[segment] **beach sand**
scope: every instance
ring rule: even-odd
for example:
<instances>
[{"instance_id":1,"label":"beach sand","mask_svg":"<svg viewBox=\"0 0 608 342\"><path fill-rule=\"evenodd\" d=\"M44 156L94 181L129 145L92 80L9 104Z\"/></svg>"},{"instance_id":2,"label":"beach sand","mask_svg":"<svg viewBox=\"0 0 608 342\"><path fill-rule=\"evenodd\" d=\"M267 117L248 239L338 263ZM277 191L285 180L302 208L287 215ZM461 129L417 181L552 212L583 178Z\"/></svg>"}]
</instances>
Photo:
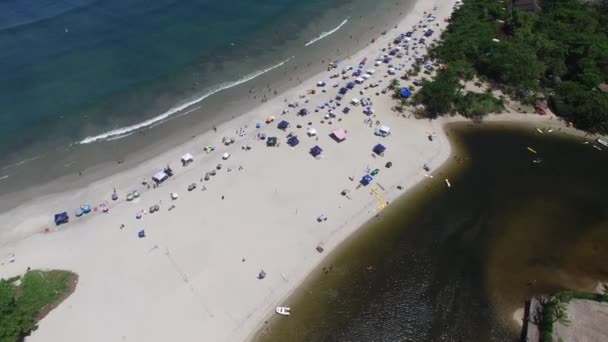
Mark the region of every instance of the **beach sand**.
<instances>
[{"instance_id":1,"label":"beach sand","mask_svg":"<svg viewBox=\"0 0 608 342\"><path fill-rule=\"evenodd\" d=\"M27 269L66 269L79 274L79 284L71 296L42 320L28 341L238 341L250 339L283 300L288 297L329 252L371 218L381 212L379 207L394 200L426 177L423 165L436 169L450 157L450 144L442 128L444 122L462 119L453 118L430 121L404 117L390 109L395 103L389 94L373 95L388 85L387 65L371 66L383 47L399 33L405 32L436 6L435 40L451 12L454 1L430 2L419 1L398 26L341 64L339 69L349 64L355 66L365 57L369 58L366 67L378 70L366 84L383 80L379 87L364 91L372 100L375 113L370 128L360 106L352 106L349 115L340 113L347 101L359 96L360 85L348 93L331 124L320 122L326 110L315 113L313 107L334 97L338 89L331 86L338 81L342 86L348 81L328 78L337 71L325 71L227 123L188 142L126 171L105 178L77 191L42 195L1 215L0 278L23 273ZM143 178L149 179L169 163L176 174L155 189L140 185ZM305 100L300 97L315 88L318 94L305 96L311 102L300 106L312 111L308 116L296 117L297 108L282 116L288 102ZM71 217L71 223L57 227L52 222L53 214L67 210ZM255 137L259 133L279 137L280 147L269 147ZM99 210L78 218L74 217L72 209L88 203ZM381 171L367 187L357 187L362 176L376 168ZM328 135L338 127L348 131L348 138L339 144ZM391 134L385 138L374 135L377 120L391 128ZM288 132L296 133L301 143L293 148L284 143ZM161 211L136 219L136 214L157 203ZM181 167L180 156L187 152L194 154L194 163ZM372 149L379 142L388 148L383 156L373 156ZM323 149L322 158L314 159L308 152L316 144ZM209 181L200 180L219 163L224 165ZM256 129L254 125L270 115L277 117L274 122ZM125 200L126 193L139 189L141 196L130 203ZM292 126L285 131L278 130L277 122L287 120ZM222 137L235 138L236 142L228 147L222 144ZM326 80L327 94L315 85L318 80ZM305 130L313 126L318 132L317 137L308 137ZM113 187L119 192L119 201L110 201ZM100 203L108 203L109 213L101 213ZM215 152L207 153L202 149L207 145L216 146ZM256 279L262 269L268 274L264 279ZM197 188L189 193L187 186L196 182ZM179 193L179 199L171 201L170 193ZM326 215L327 221L317 222L318 215ZM139 239L138 232L143 229L147 237ZM326 249L323 253L316 252L317 245ZM230 159L222 160L223 153L230 153ZM348 197L340 194L343 189L349 189ZM243 137L237 133L242 127L246 133ZM252 146L248 152L242 149L243 145ZM434 141L427 138L434 131ZM14 255L14 262L9 262L9 255ZM384 167L390 160L392 168Z\"/></svg>"}]
</instances>

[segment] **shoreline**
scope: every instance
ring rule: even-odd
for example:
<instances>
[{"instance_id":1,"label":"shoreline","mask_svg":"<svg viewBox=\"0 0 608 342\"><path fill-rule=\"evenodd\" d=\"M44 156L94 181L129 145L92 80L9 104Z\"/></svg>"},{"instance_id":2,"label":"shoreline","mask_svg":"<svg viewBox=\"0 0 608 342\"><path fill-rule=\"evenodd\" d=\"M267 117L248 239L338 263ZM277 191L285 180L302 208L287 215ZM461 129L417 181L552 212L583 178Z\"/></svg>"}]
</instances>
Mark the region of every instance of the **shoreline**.
<instances>
[{"instance_id":1,"label":"shoreline","mask_svg":"<svg viewBox=\"0 0 608 342\"><path fill-rule=\"evenodd\" d=\"M382 3L381 7L363 17L349 19L348 25L316 42L311 47L304 47L304 42L317 37L333 24L339 24L333 20L337 13L342 21L342 14L333 9L304 29L297 41L302 41L302 46L295 55L289 54L290 61L281 67L261 75L255 79L217 93L201 102L173 115L168 120L119 139L80 145L81 138L43 153L27 153L21 158L13 160L13 164L2 166L0 173L0 207L10 209L27 202L41 194L58 193L80 189L115 174L127 171L170 150L175 150L194 138L201 138L215 127L225 126L239 117L248 114L252 108L263 106L262 98L269 100L283 97L291 89L300 87L304 81L317 76L330 60L345 61L368 45L370 38L379 36L382 29L392 27L389 23L402 16L389 12L397 3ZM279 63L279 59L273 58L240 76L241 78ZM413 5L414 1L400 0L399 4L406 13ZM348 12L355 10L351 7L344 9ZM172 103L170 107L178 107L178 104ZM365 21L369 15L372 21ZM357 32L354 37L351 30ZM102 134L98 132L91 135Z\"/></svg>"},{"instance_id":2,"label":"shoreline","mask_svg":"<svg viewBox=\"0 0 608 342\"><path fill-rule=\"evenodd\" d=\"M6 227L13 227L13 239L2 229L0 256L14 250L18 261L0 267L1 277L17 274L28 265L45 268L67 268L79 273L81 289L43 320L30 340L59 339L70 340L91 334L100 340L112 340L126 336L137 339L164 340L170 336L187 340L200 335L210 339L232 341L250 338L281 298L287 298L322 260L377 214L378 200L364 191L352 189L352 200L346 200L338 194L342 188L355 186L346 177L358 178L367 164L381 169L382 197L390 202L404 199L402 195L425 179L422 164L429 163L433 169L442 167L453 151L442 127L448 122L463 120L457 117L429 121L402 118L391 111L393 103L389 94L374 98L374 107L382 121L394 129L387 139L378 138L360 122L364 117L358 107L333 126L318 123L320 114L312 113L303 118L295 117L295 110L284 117L293 124L314 121L327 157L317 161L305 151L318 142L305 136L304 129L297 130L302 143L294 148L268 148L252 136L257 132L281 136L287 133L276 130L276 122L240 138L234 129L245 127L250 131L254 124L285 107L281 97L297 100L322 75L325 80L329 73L323 72L247 113L219 126L218 133L207 132L132 169L94 183L86 188L64 194L50 194L0 215ZM96 213L79 219L48 234L40 234L55 211L74 208L92 198L98 201L105 197L110 207L110 215ZM180 155L187 152L195 154L194 164L185 168L179 167L174 177L157 189L141 190L141 177L149 178L169 161L177 165ZM390 33L341 64L355 63L363 56L372 56L398 32L390 29ZM434 5L418 2L399 26L401 32L425 11ZM197 179L219 162L234 170L198 184ZM94 309L103 321L115 322L115 330L105 331L81 313ZM349 137L339 144L327 137L333 127L348 127ZM162 212L136 220L134 214L157 202L163 205ZM146 326L163 326L170 317L185 318L165 331L141 331ZM389 149L385 157L369 158L374 143L386 142ZM165 211L169 191L180 193L175 212ZM125 193L140 188L142 198L130 203L123 200ZM105 272L114 274L121 286L113 288L103 282ZM227 148L219 144L222 135L235 137L239 142ZM120 202L108 202L113 187L121 193ZM254 279L261 267L269 272L268 280ZM521 120L524 116L509 115L488 121ZM217 149L212 155L200 151L207 144L215 144ZM109 293L106 303L91 298L96 293ZM240 162L251 176L235 176ZM83 330L67 332L63 329L69 321ZM146 229L147 239L138 239L135 235L138 229ZM192 181L199 185L193 193L186 192L185 188ZM443 13L451 13L451 3L438 5ZM426 139L428 130L437 133L433 144ZM253 152L240 150L242 143L254 145ZM527 117L526 122L547 122L546 118ZM219 157L226 151L234 156L222 163ZM315 219L322 212L330 221L317 223ZM315 244L325 247L324 255L314 251ZM385 169L383 164L391 160L395 162L395 168ZM116 315L116 305L123 305L125 310ZM318 97L309 97L315 104L320 102L321 92ZM201 196L201 185L210 187ZM127 325L128 317L138 317ZM125 231L118 228L127 222ZM329 94L336 92L328 87Z\"/></svg>"}]
</instances>

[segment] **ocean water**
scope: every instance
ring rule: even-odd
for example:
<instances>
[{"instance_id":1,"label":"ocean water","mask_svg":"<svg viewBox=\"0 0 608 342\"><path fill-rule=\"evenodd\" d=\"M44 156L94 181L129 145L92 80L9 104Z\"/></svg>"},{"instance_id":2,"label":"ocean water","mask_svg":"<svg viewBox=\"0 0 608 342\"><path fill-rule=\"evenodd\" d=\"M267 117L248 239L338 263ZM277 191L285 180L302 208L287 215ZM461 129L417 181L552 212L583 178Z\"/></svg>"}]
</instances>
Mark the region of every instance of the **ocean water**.
<instances>
[{"instance_id":1,"label":"ocean water","mask_svg":"<svg viewBox=\"0 0 608 342\"><path fill-rule=\"evenodd\" d=\"M520 341L520 330L512 315L529 297L565 289L593 289L599 281L608 281L608 249L603 247L608 243L608 211L603 190L608 188L605 171L608 166L608 151L598 151L581 139L565 137L558 132L539 134L533 127L501 124L477 125L463 123L450 126L449 133L456 146L454 162L439 170L434 181L423 182L410 194L387 210L380 220L371 222L319 266L295 295L283 304L291 307L291 317L276 316L259 335L258 341L322 341L326 342L365 341L375 342L402 341ZM450 178L452 187L448 190L442 178ZM326 275L321 268L331 266L332 270ZM526 147L533 147L539 154L532 154ZM534 158L542 158L541 164L532 163Z\"/></svg>"},{"instance_id":2,"label":"ocean water","mask_svg":"<svg viewBox=\"0 0 608 342\"><path fill-rule=\"evenodd\" d=\"M389 25L388 17L399 18L395 5L405 11L412 0L382 0L371 3L364 0L238 0L227 2L212 0L106 0L102 1L84 0L57 1L53 0L7 0L0 3L0 146L0 177L19 177L42 182L66 173L72 173L111 158L103 155L105 148L82 146L107 142L162 123L175 117L193 104L209 111L194 121L204 121L246 96L248 89L260 88L286 77L288 70L294 75L324 58L333 58L337 47L363 46L362 38L375 24L378 32ZM140 140L124 140L121 148L147 145ZM5 182L0 184L0 192L11 191L16 190ZM44 176L34 177L41 167L53 171ZM156 132L156 136L166 136L179 130L176 124L170 132ZM241 87L240 91L228 94L226 90ZM261 79L272 72L277 73L271 78ZM79 165L76 167L63 169L63 165Z\"/></svg>"}]
</instances>

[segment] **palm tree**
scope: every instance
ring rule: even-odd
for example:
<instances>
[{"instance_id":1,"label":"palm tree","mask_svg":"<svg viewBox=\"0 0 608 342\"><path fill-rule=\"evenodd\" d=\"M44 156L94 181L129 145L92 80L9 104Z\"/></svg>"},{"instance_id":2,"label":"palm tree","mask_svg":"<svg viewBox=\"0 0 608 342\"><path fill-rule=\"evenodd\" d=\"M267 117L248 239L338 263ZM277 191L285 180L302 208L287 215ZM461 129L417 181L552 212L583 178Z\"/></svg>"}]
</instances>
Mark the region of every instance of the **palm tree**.
<instances>
[{"instance_id":1,"label":"palm tree","mask_svg":"<svg viewBox=\"0 0 608 342\"><path fill-rule=\"evenodd\" d=\"M391 90L394 90L400 87L400 83L398 79L392 79L389 84L388 88Z\"/></svg>"}]
</instances>

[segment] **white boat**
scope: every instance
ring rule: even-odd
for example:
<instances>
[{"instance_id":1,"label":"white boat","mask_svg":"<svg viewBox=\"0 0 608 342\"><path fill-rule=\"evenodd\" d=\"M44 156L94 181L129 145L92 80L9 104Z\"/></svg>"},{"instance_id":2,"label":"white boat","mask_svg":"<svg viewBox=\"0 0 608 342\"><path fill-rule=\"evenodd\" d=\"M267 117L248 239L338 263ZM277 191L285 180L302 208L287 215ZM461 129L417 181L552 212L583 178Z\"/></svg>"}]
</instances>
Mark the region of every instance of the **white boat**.
<instances>
[{"instance_id":1,"label":"white boat","mask_svg":"<svg viewBox=\"0 0 608 342\"><path fill-rule=\"evenodd\" d=\"M286 316L290 316L290 308L288 307L276 307L275 312L280 315Z\"/></svg>"},{"instance_id":2,"label":"white boat","mask_svg":"<svg viewBox=\"0 0 608 342\"><path fill-rule=\"evenodd\" d=\"M606 147L608 147L608 142L600 138L599 138L595 141L598 143Z\"/></svg>"},{"instance_id":3,"label":"white boat","mask_svg":"<svg viewBox=\"0 0 608 342\"><path fill-rule=\"evenodd\" d=\"M448 188L451 188L451 184L449 180L446 178L445 181Z\"/></svg>"}]
</instances>

